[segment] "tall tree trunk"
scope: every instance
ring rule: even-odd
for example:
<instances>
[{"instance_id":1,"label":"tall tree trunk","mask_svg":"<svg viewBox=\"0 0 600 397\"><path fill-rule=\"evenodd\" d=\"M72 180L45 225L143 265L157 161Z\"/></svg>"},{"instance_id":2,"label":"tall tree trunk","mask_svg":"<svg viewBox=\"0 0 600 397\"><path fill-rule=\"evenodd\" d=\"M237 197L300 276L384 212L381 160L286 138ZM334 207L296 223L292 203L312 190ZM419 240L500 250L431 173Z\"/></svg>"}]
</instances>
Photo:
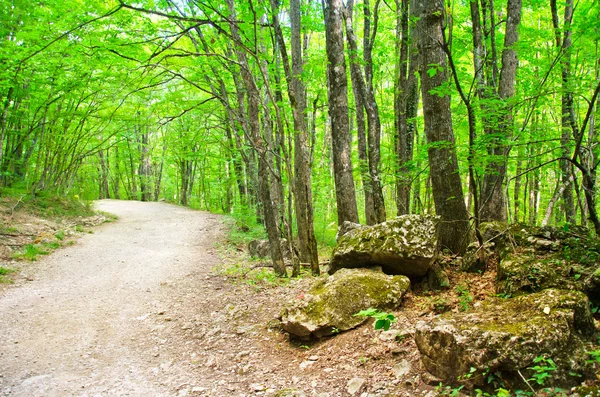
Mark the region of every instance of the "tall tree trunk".
<instances>
[{"instance_id":1,"label":"tall tree trunk","mask_svg":"<svg viewBox=\"0 0 600 397\"><path fill-rule=\"evenodd\" d=\"M395 80L394 99L395 137L395 152L397 160L396 191L396 206L398 215L410 213L411 176L408 164L413 158L413 154L416 124L414 120L417 114L419 98L418 80L416 74L418 67L418 62L416 50L416 40L409 40L414 34L414 29L410 29L411 34L409 36L409 13L413 12L415 6L409 5L409 0L396 0L397 14L397 30L396 35L399 61L396 65L397 73Z\"/></svg>"},{"instance_id":2,"label":"tall tree trunk","mask_svg":"<svg viewBox=\"0 0 600 397\"><path fill-rule=\"evenodd\" d=\"M139 144L140 160L138 175L140 180L141 198L142 201L150 201L151 197L150 182L150 167L149 144L149 135L147 131L144 131L141 135Z\"/></svg>"},{"instance_id":3,"label":"tall tree trunk","mask_svg":"<svg viewBox=\"0 0 600 397\"><path fill-rule=\"evenodd\" d=\"M274 270L278 275L283 276L287 274L282 254L280 242L280 235L277 223L276 209L271 197L270 186L270 177L272 173L267 158L267 148L266 143L261 134L260 127L259 106L260 108L260 93L252 75L246 55L241 48L237 47L235 49L238 62L240 66L240 72L247 97L247 117L251 142L258 155L258 186L263 209L264 222L267 233L270 246L270 252ZM231 19L230 26L232 37L238 42L242 42L235 19L235 11L234 0L227 0Z\"/></svg>"},{"instance_id":4,"label":"tall tree trunk","mask_svg":"<svg viewBox=\"0 0 600 397\"><path fill-rule=\"evenodd\" d=\"M350 56L350 74L355 107L355 113L357 128L358 154L360 174L361 175L364 198L365 222L369 225L377 224L375 213L374 197L369 169L369 162L367 150L367 141L365 109L364 82L358 56L357 40L353 31L352 22L352 9L353 1L350 0L344 11L344 16L346 27L346 32ZM363 87L361 91L361 84Z\"/></svg>"},{"instance_id":5,"label":"tall tree trunk","mask_svg":"<svg viewBox=\"0 0 600 397\"><path fill-rule=\"evenodd\" d=\"M358 223L358 214L352 168L348 113L347 79L345 61L342 22L342 13L343 9L342 0L326 0L324 7L326 31L326 46L327 58L329 113L331 121L332 146L338 221L339 226L345 221Z\"/></svg>"},{"instance_id":6,"label":"tall tree trunk","mask_svg":"<svg viewBox=\"0 0 600 397\"><path fill-rule=\"evenodd\" d=\"M294 146L294 164L295 205L300 251L300 260L305 263L309 263L313 274L316 275L320 274L316 237L314 231L314 222L311 179L310 154L306 117L307 102L305 85L301 77L303 73L303 65L301 35L301 0L290 0L291 37L292 57L292 68L291 85L293 93L293 114L295 135Z\"/></svg>"},{"instance_id":7,"label":"tall tree trunk","mask_svg":"<svg viewBox=\"0 0 600 397\"><path fill-rule=\"evenodd\" d=\"M368 192L365 193L366 201L365 209L366 215L366 223L370 225L384 222L386 217L383 195L379 174L381 126L378 107L375 99L372 79L372 48L376 33L376 23L371 35L370 26L370 10L368 0L364 4L364 46L363 50L364 76L360 68L360 62L358 58L358 52L357 39L352 27L353 0L349 0L345 9L344 16L346 23L346 30L350 56L351 74L354 95L361 98L356 100L357 106L357 122L362 114L361 103L364 108L367 118L367 154L368 174L367 178L363 178L363 185ZM377 16L378 0L375 10Z\"/></svg>"},{"instance_id":8,"label":"tall tree trunk","mask_svg":"<svg viewBox=\"0 0 600 397\"><path fill-rule=\"evenodd\" d=\"M493 125L489 126L492 133L500 138L493 139L488 149L488 155L493 156L485 172L482 191L481 216L481 221L507 221L507 213L503 185L506 173L508 150L509 152L508 140L512 134L513 122L512 108L508 101L514 96L516 73L518 63L516 51L514 47L518 40L518 28L520 23L522 7L522 0L508 0L507 7L507 18L505 31L504 48L502 54L502 66L498 86L497 96L500 101L500 107L493 118Z\"/></svg>"},{"instance_id":9,"label":"tall tree trunk","mask_svg":"<svg viewBox=\"0 0 600 397\"><path fill-rule=\"evenodd\" d=\"M99 196L100 199L109 198L110 196L108 180L109 179L108 172L109 167L107 167L104 150L98 150L98 157L100 165Z\"/></svg>"},{"instance_id":10,"label":"tall tree trunk","mask_svg":"<svg viewBox=\"0 0 600 397\"><path fill-rule=\"evenodd\" d=\"M469 218L464 199L459 171L452 125L450 106L450 97L437 95L431 93L447 82L446 62L446 56L440 44L444 42L443 35L444 12L443 5L435 0L423 0L417 2L419 20L417 24L421 72L421 88L426 136L430 146L428 150L433 197L437 214L441 217L440 234L440 243L442 248L448 248L452 253L463 254L469 242ZM428 73L432 65L436 65L436 73Z\"/></svg>"},{"instance_id":11,"label":"tall tree trunk","mask_svg":"<svg viewBox=\"0 0 600 397\"><path fill-rule=\"evenodd\" d=\"M571 29L571 23L573 15L573 0L566 0L565 5L562 34L565 34L562 38L557 9L556 0L550 0L552 15L552 19L556 37L556 44L558 51L564 52L561 59L562 77L561 110L561 123L562 129L561 138L561 142L563 157L568 158L571 152L570 144L572 133L576 136L576 125L572 125L571 114L573 111L573 95L570 83L571 55L572 36ZM576 219L575 206L573 192L570 181L572 176L571 162L563 158L560 162L561 178L565 188L562 190L563 206L567 223L575 223Z\"/></svg>"},{"instance_id":12,"label":"tall tree trunk","mask_svg":"<svg viewBox=\"0 0 600 397\"><path fill-rule=\"evenodd\" d=\"M385 205L380 177L380 167L381 123L379 111L375 95L373 80L373 69L372 50L374 45L378 27L378 11L381 0L375 0L372 28L371 27L371 13L369 0L364 0L363 11L364 9L363 36L363 55L365 75L365 108L367 116L368 135L367 133L368 152L370 183L373 197L374 223L380 223L386 221L386 212Z\"/></svg>"}]
</instances>

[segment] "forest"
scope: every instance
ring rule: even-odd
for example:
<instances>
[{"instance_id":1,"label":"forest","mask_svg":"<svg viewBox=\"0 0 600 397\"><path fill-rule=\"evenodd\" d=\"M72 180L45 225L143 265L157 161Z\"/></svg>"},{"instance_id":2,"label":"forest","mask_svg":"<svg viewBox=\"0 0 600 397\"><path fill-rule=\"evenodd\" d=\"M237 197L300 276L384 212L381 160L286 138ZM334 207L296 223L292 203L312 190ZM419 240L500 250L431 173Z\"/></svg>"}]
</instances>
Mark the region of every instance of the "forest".
<instances>
[{"instance_id":1,"label":"forest","mask_svg":"<svg viewBox=\"0 0 600 397\"><path fill-rule=\"evenodd\" d=\"M395 0L166 0L114 1L47 0L43 1L1 0L0 37L0 196L47 193L90 200L108 198L149 201L164 200L200 209L231 214L244 223L264 225L270 242L298 240L299 260L319 273L317 244L334 244L337 226L347 221L373 225L402 214L438 214L442 219L440 242L449 253L463 254L471 239L481 239L479 223L490 221L560 226L583 225L600 234L597 200L598 139L597 126L600 83L600 3L590 0L425 1ZM282 251L277 247L270 253L276 272L285 273Z\"/></svg>"}]
</instances>

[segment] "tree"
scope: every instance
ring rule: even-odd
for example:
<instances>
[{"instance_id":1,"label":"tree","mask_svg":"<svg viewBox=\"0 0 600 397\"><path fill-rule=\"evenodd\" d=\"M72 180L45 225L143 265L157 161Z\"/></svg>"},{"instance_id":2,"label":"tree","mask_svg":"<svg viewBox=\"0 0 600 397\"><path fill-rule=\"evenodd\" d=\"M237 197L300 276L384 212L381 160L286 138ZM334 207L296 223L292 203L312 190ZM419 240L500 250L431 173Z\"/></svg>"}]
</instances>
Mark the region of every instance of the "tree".
<instances>
[{"instance_id":1,"label":"tree","mask_svg":"<svg viewBox=\"0 0 600 397\"><path fill-rule=\"evenodd\" d=\"M377 31L378 9L380 1L376 1L373 32L371 34L370 8L368 0L364 4L364 45L363 52L364 76L360 66L360 62L358 58L358 50L357 39L352 27L353 21L353 0L349 0L343 13L346 27L346 35L348 43L350 57L351 77L356 106L357 121L359 136L359 151L362 163L366 163L367 172L363 172L363 183L365 191L365 204L366 224L371 225L384 222L386 218L385 206L379 173L381 124L377 102L375 98L373 84L373 69L372 52ZM365 111L367 116L367 138L365 143L364 118Z\"/></svg>"},{"instance_id":2,"label":"tree","mask_svg":"<svg viewBox=\"0 0 600 397\"><path fill-rule=\"evenodd\" d=\"M491 76L488 76L488 88L485 92L486 98L490 95L495 105L486 105L484 112L491 114L484 121L484 126L490 142L487 147L490 160L484 176L481 197L480 217L481 221L489 221L496 220L507 221L507 210L503 185L505 178L507 166L507 158L510 148L508 141L512 135L513 121L513 110L510 101L515 93L515 85L518 62L515 46L519 38L518 31L521 18L522 0L508 0L504 45L501 62L502 66L500 72L499 80L496 84L495 59L491 58L492 66ZM491 30L496 30L492 20ZM493 16L494 11L492 7L489 15ZM498 107L495 111L491 111L492 106ZM495 48L493 36L491 46Z\"/></svg>"},{"instance_id":3,"label":"tree","mask_svg":"<svg viewBox=\"0 0 600 397\"><path fill-rule=\"evenodd\" d=\"M341 0L325 0L324 7L326 34L326 49L328 61L327 70L328 82L329 113L331 124L332 145L336 199L337 203L338 225L346 221L358 223L358 211L356 202L355 187L352 172L352 166L348 117L348 87L346 73L343 32L342 24L343 6Z\"/></svg>"},{"instance_id":4,"label":"tree","mask_svg":"<svg viewBox=\"0 0 600 397\"><path fill-rule=\"evenodd\" d=\"M429 144L428 153L432 190L436 212L441 218L440 234L439 238L441 246L457 254L463 254L469 241L469 218L465 204L458 167L448 91L447 65L446 56L441 45L444 41L443 36L444 10L437 0L428 0L423 2L417 2L419 19L417 24L420 67L421 88L426 136Z\"/></svg>"}]
</instances>

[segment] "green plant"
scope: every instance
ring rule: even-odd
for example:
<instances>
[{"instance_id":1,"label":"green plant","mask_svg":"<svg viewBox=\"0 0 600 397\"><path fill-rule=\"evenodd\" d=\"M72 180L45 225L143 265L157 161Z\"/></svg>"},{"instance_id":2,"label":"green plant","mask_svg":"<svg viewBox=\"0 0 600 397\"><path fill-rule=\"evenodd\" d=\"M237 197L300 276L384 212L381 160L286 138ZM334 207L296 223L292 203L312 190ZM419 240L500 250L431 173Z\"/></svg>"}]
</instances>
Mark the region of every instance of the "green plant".
<instances>
[{"instance_id":1,"label":"green plant","mask_svg":"<svg viewBox=\"0 0 600 397\"><path fill-rule=\"evenodd\" d=\"M27 244L22 251L12 254L13 259L22 260L32 261L36 261L38 255L46 255L50 253L38 245L34 244Z\"/></svg>"},{"instance_id":2,"label":"green plant","mask_svg":"<svg viewBox=\"0 0 600 397\"><path fill-rule=\"evenodd\" d=\"M473 301L473 297L470 293L468 286L461 284L460 284L455 287L456 292L459 294L459 300L458 304L461 311L468 311L470 307L471 302Z\"/></svg>"},{"instance_id":3,"label":"green plant","mask_svg":"<svg viewBox=\"0 0 600 397\"><path fill-rule=\"evenodd\" d=\"M588 354L590 358L587 360L586 361L587 364L600 364L600 350L592 350L594 351L590 351L586 354Z\"/></svg>"},{"instance_id":4,"label":"green plant","mask_svg":"<svg viewBox=\"0 0 600 397\"><path fill-rule=\"evenodd\" d=\"M59 240L64 240L65 236L65 234L63 230L58 230L55 234L54 236Z\"/></svg>"},{"instance_id":5,"label":"green plant","mask_svg":"<svg viewBox=\"0 0 600 397\"><path fill-rule=\"evenodd\" d=\"M532 377L528 379L531 381L535 381L539 385L543 386L548 379L552 377L551 373L557 369L555 363L551 358L547 358L543 356L537 356L533 362L537 365L527 368L533 371Z\"/></svg>"},{"instance_id":6,"label":"green plant","mask_svg":"<svg viewBox=\"0 0 600 397\"><path fill-rule=\"evenodd\" d=\"M441 297L439 297L432 301L432 308L434 312L440 314L448 311L452 308L451 307L448 301Z\"/></svg>"},{"instance_id":7,"label":"green plant","mask_svg":"<svg viewBox=\"0 0 600 397\"><path fill-rule=\"evenodd\" d=\"M383 329L386 331L389 330L392 323L396 322L395 316L389 313L383 312L375 308L368 308L370 309L363 310L353 315L355 316L370 317L375 319L374 327L376 330Z\"/></svg>"},{"instance_id":8,"label":"green plant","mask_svg":"<svg viewBox=\"0 0 600 397\"><path fill-rule=\"evenodd\" d=\"M59 242L55 241L54 242L50 242L44 243L41 245L45 248L47 248L51 250L55 250L59 248L61 246Z\"/></svg>"},{"instance_id":9,"label":"green plant","mask_svg":"<svg viewBox=\"0 0 600 397\"><path fill-rule=\"evenodd\" d=\"M0 266L0 283L12 283L12 279L11 281L8 277L5 277L10 274L15 272L15 269L4 267Z\"/></svg>"},{"instance_id":10,"label":"green plant","mask_svg":"<svg viewBox=\"0 0 600 397\"><path fill-rule=\"evenodd\" d=\"M458 387L444 386L442 382L440 382L436 388L437 393L438 391L438 395L445 396L458 396L460 395L460 391L464 388L464 384Z\"/></svg>"}]
</instances>

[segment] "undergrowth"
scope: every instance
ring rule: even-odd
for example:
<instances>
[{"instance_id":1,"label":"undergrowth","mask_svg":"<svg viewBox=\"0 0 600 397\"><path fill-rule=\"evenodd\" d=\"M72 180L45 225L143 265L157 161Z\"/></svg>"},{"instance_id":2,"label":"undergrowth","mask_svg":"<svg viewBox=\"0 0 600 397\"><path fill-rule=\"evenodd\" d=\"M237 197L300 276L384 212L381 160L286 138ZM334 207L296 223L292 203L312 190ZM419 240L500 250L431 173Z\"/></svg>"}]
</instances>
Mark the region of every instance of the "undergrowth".
<instances>
[{"instance_id":1,"label":"undergrowth","mask_svg":"<svg viewBox=\"0 0 600 397\"><path fill-rule=\"evenodd\" d=\"M44 218L72 218L93 216L94 212L90 202L82 200L76 195L70 196L50 191L40 191L33 194L18 188L5 188L2 193L3 199L9 213L19 210Z\"/></svg>"},{"instance_id":2,"label":"undergrowth","mask_svg":"<svg viewBox=\"0 0 600 397\"><path fill-rule=\"evenodd\" d=\"M50 251L46 249L40 244L26 244L21 251L16 252L12 255L13 259L19 260L32 261L36 261L38 256L42 255L46 255L50 253Z\"/></svg>"},{"instance_id":3,"label":"undergrowth","mask_svg":"<svg viewBox=\"0 0 600 397\"><path fill-rule=\"evenodd\" d=\"M11 268L0 266L0 284L3 283L12 283L12 281L10 278L6 277L17 270Z\"/></svg>"}]
</instances>

